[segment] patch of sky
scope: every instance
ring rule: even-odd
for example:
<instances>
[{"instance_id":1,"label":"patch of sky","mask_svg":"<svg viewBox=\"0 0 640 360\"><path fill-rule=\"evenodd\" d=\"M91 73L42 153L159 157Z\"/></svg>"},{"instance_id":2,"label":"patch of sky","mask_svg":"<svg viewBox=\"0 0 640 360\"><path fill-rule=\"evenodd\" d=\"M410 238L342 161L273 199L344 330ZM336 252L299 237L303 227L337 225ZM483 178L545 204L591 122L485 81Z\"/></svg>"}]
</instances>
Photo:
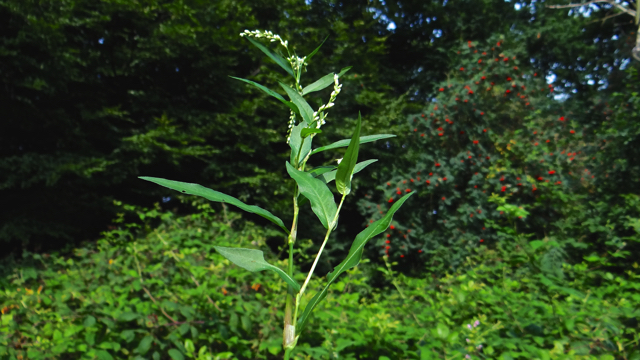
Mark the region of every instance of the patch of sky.
<instances>
[{"instance_id":1,"label":"patch of sky","mask_svg":"<svg viewBox=\"0 0 640 360\"><path fill-rule=\"evenodd\" d=\"M99 40L98 38L98 43L101 44L105 43L104 42L104 38L100 38Z\"/></svg>"},{"instance_id":2,"label":"patch of sky","mask_svg":"<svg viewBox=\"0 0 640 360\"><path fill-rule=\"evenodd\" d=\"M369 7L368 6L367 11L373 13L373 18L378 20L382 23L387 25L387 30L395 30L396 28L396 24L392 21L385 15L383 14L382 10L373 7ZM381 5L385 5L385 1L381 1ZM399 16L399 14L395 14L395 16Z\"/></svg>"},{"instance_id":3,"label":"patch of sky","mask_svg":"<svg viewBox=\"0 0 640 360\"><path fill-rule=\"evenodd\" d=\"M177 66L175 69L176 72L179 72L179 68Z\"/></svg>"},{"instance_id":4,"label":"patch of sky","mask_svg":"<svg viewBox=\"0 0 640 360\"><path fill-rule=\"evenodd\" d=\"M169 202L171 199L171 197L162 197L162 202L165 203Z\"/></svg>"}]
</instances>

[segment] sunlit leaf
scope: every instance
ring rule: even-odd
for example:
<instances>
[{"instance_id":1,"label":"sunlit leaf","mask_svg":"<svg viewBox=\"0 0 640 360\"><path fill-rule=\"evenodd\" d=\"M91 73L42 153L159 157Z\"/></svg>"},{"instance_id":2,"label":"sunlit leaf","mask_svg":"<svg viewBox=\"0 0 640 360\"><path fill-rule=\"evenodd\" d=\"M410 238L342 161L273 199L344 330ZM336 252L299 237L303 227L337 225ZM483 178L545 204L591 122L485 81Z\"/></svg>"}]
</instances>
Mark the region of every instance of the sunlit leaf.
<instances>
[{"instance_id":1,"label":"sunlit leaf","mask_svg":"<svg viewBox=\"0 0 640 360\"><path fill-rule=\"evenodd\" d=\"M267 48L257 41L253 39L248 36L245 36L246 39L250 41L250 42L264 53L285 70L290 75L295 78L295 76L288 61L286 59Z\"/></svg>"},{"instance_id":2,"label":"sunlit leaf","mask_svg":"<svg viewBox=\"0 0 640 360\"><path fill-rule=\"evenodd\" d=\"M235 264L249 271L254 272L268 270L277 273L285 282L293 287L296 291L296 292L300 290L300 285L285 272L281 269L275 266L270 264L264 260L264 255L262 251L253 249L214 246L215 249L223 256Z\"/></svg>"},{"instance_id":3,"label":"sunlit leaf","mask_svg":"<svg viewBox=\"0 0 640 360\"><path fill-rule=\"evenodd\" d=\"M304 88L302 94L306 95L312 92L323 90L334 83L334 73L329 73L313 83L309 85ZM353 67L345 67L338 73L338 77L342 76L345 73Z\"/></svg>"},{"instance_id":4,"label":"sunlit leaf","mask_svg":"<svg viewBox=\"0 0 640 360\"><path fill-rule=\"evenodd\" d=\"M287 162L286 165L287 170L290 175L297 183L300 191L311 203L312 210L318 217L325 228L328 228L333 220L337 212L337 206L336 206L333 194L324 182L314 177L310 174L296 169Z\"/></svg>"},{"instance_id":5,"label":"sunlit leaf","mask_svg":"<svg viewBox=\"0 0 640 360\"><path fill-rule=\"evenodd\" d=\"M359 172L365 168L367 166L379 160L375 159L371 159L356 164L354 168L353 174L355 174ZM336 171L328 171L330 172L325 172L321 174L322 177L326 183L328 183L334 180L336 176Z\"/></svg>"},{"instance_id":6,"label":"sunlit leaf","mask_svg":"<svg viewBox=\"0 0 640 360\"><path fill-rule=\"evenodd\" d=\"M257 88L271 96L274 97L286 105L293 111L297 114L299 114L299 110L295 104L287 100L279 94L268 88L253 81L241 78L230 76L231 78L242 81L251 85Z\"/></svg>"},{"instance_id":7,"label":"sunlit leaf","mask_svg":"<svg viewBox=\"0 0 640 360\"><path fill-rule=\"evenodd\" d=\"M152 177L138 177L141 179L155 183L160 185L180 192L186 194L199 196L212 201L227 203L238 207L245 211L257 214L271 221L279 226L287 233L289 233L282 220L266 210L254 205L248 205L233 197L205 187L198 184L182 182Z\"/></svg>"},{"instance_id":8,"label":"sunlit leaf","mask_svg":"<svg viewBox=\"0 0 640 360\"><path fill-rule=\"evenodd\" d=\"M347 146L351 143L351 139L343 139L329 145L325 146L315 149L311 152L311 155L315 154L322 151L343 147ZM361 144L388 138L394 137L397 135L385 134L378 134L376 135L371 135L360 137L359 142Z\"/></svg>"},{"instance_id":9,"label":"sunlit leaf","mask_svg":"<svg viewBox=\"0 0 640 360\"><path fill-rule=\"evenodd\" d=\"M345 154L341 162L339 163L335 179L336 183L336 187L339 193L347 196L351 190L351 182L353 175L353 171L356 165L359 151L359 142L357 141L360 137L361 123L361 116L359 115L356 126L352 138Z\"/></svg>"},{"instance_id":10,"label":"sunlit leaf","mask_svg":"<svg viewBox=\"0 0 640 360\"><path fill-rule=\"evenodd\" d=\"M292 102L296 105L299 110L300 114L307 125L312 123L314 117L313 115L314 111L304 98L294 89L293 89L286 84L279 82L281 86L287 93Z\"/></svg>"}]
</instances>

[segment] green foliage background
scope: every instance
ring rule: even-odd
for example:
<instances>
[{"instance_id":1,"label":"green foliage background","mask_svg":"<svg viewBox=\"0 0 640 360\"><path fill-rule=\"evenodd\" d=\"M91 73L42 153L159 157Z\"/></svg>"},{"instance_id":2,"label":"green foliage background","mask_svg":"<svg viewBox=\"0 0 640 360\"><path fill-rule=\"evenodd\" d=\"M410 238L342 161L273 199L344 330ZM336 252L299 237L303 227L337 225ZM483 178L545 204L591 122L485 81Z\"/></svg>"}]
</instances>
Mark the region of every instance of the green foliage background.
<instances>
[{"instance_id":1,"label":"green foliage background","mask_svg":"<svg viewBox=\"0 0 640 360\"><path fill-rule=\"evenodd\" d=\"M295 357L302 359L465 359L640 359L638 258L640 247L640 82L637 63L629 57L638 31L633 19L607 4L593 4L588 18L578 9L550 9L546 5L567 5L559 1L513 3L496 0L441 2L407 1L164 1L0 0L0 208L0 243L2 250L0 357L20 359L71 358L198 358L198 351L220 359L280 359L284 284L271 274L252 274L230 265L212 250L214 245L259 248L283 269L283 233L258 216L234 214L233 209L184 198L136 179L145 175L198 183L262 207L290 222L292 182L283 167L289 148L285 142L288 109L228 75L247 78L273 88L283 79L277 67L237 35L245 29L272 30L293 44L301 56L329 37L303 77L308 82L349 65L354 68L342 78L343 89L314 147L351 137L358 111L362 113L362 134L391 133L398 137L361 146L359 158L380 160L356 175L339 224L319 265L321 277L341 261L356 234L408 190L417 192L394 218L394 228L365 249L366 262L341 278L303 334ZM296 263L307 269L324 233L309 208L302 210ZM311 166L335 164L342 151L318 153ZM326 90L309 101L317 105L329 96Z\"/></svg>"}]
</instances>

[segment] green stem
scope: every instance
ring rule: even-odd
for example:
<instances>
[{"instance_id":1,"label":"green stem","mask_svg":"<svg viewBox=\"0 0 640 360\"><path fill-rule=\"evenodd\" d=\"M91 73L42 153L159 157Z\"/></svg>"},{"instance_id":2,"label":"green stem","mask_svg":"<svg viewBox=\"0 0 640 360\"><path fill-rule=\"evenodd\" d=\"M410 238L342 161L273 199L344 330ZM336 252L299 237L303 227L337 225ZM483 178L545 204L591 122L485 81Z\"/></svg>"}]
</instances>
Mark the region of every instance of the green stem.
<instances>
[{"instance_id":1,"label":"green stem","mask_svg":"<svg viewBox=\"0 0 640 360\"><path fill-rule=\"evenodd\" d=\"M293 321L297 322L298 311L301 298L308 284L318 262L322 252L326 244L335 224L337 220L342 206L345 198L346 198L346 194L343 194L335 216L333 220L329 226L324 240L311 268L304 283L296 297L295 309L294 314Z\"/></svg>"},{"instance_id":2,"label":"green stem","mask_svg":"<svg viewBox=\"0 0 640 360\"><path fill-rule=\"evenodd\" d=\"M295 346L295 319L293 316L293 310L298 308L296 300L295 291L291 286L287 286L287 291L285 305L284 325L283 330L283 346L286 350ZM288 275L293 277L293 244L295 243L297 235L297 227L299 208L297 200L298 194L297 185L294 190L294 195L293 199L294 207L294 217L289 237L288 236L289 254Z\"/></svg>"},{"instance_id":3,"label":"green stem","mask_svg":"<svg viewBox=\"0 0 640 360\"><path fill-rule=\"evenodd\" d=\"M329 225L326 235L318 253L310 270L304 283L302 286L300 291L298 295L300 297L304 292L308 284L317 264L330 235L332 231L336 221L337 221L340 210L346 197L345 193L342 198L333 221Z\"/></svg>"}]
</instances>

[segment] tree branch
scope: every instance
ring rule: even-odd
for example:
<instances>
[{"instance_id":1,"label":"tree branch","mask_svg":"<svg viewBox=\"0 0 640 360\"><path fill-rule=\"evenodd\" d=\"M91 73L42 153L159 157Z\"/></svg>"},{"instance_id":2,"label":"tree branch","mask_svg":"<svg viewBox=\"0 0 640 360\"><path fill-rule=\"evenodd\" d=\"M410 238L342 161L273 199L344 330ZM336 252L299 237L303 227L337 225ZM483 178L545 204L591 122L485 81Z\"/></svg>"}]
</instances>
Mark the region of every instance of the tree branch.
<instances>
[{"instance_id":1,"label":"tree branch","mask_svg":"<svg viewBox=\"0 0 640 360\"><path fill-rule=\"evenodd\" d=\"M570 8L586 6L591 4L604 2L614 6L626 13L636 18L636 11L632 10L621 5L617 3L613 0L593 0L585 3L576 4L560 5L547 5L546 8Z\"/></svg>"}]
</instances>

